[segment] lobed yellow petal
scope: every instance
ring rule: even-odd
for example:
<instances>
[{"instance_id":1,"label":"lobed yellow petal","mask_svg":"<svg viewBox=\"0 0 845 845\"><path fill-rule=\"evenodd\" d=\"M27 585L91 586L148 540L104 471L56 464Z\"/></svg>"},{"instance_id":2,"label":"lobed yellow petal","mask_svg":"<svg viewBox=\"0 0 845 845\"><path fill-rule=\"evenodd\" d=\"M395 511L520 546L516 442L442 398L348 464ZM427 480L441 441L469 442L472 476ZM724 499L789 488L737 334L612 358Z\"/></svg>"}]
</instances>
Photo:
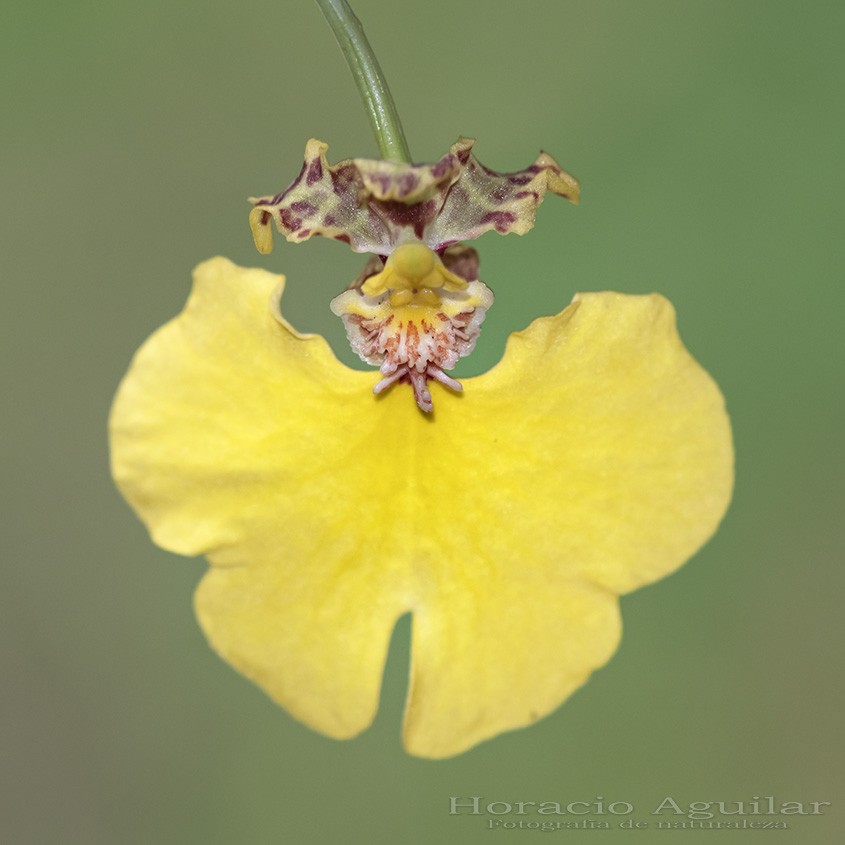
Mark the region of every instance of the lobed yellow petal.
<instances>
[{"instance_id":1,"label":"lobed yellow petal","mask_svg":"<svg viewBox=\"0 0 845 845\"><path fill-rule=\"evenodd\" d=\"M367 492L360 474L362 461L376 456L376 442L369 443L359 427L373 413L372 376L340 366L322 337L300 335L274 317L270 302L280 295L284 278L256 269L246 271L219 257L197 267L193 291L182 314L153 335L139 351L117 395L111 417L113 475L121 489L163 547L186 555L206 554L214 567L203 580L196 594L196 612L211 643L219 653L310 726L336 737L350 736L370 724L376 708L385 649L395 620L406 607L390 591L381 589L389 614L379 615L374 579L355 567L368 553L360 538L377 529L378 517L363 515L356 531L348 531L356 496ZM375 536L369 553L379 553Z\"/></svg>"},{"instance_id":2,"label":"lobed yellow petal","mask_svg":"<svg viewBox=\"0 0 845 845\"><path fill-rule=\"evenodd\" d=\"M374 716L387 644L397 617L413 612L411 685L405 724L405 747L421 757L449 757L498 732L530 723L551 711L613 653L620 633L616 595L661 577L680 565L712 534L728 503L732 477L731 435L720 392L678 340L671 306L659 296L582 295L559 316L540 320L510 340L503 362L484 376L466 380L463 397L434 385L436 410L429 418L419 412L402 384L376 400L369 391L379 376L344 368L319 337L298 335L267 306L279 296L280 278L217 258L197 268L193 292L183 313L153 336L139 352L116 397L111 419L113 475L160 545L184 554L207 554L212 566L197 590L196 614L217 651L306 724L333 737L350 737L367 727Z\"/></svg>"},{"instance_id":3,"label":"lobed yellow petal","mask_svg":"<svg viewBox=\"0 0 845 845\"><path fill-rule=\"evenodd\" d=\"M687 352L677 335L673 309L664 297L596 293L582 294L560 315L535 321L528 329L511 337L500 365L481 377L465 380L462 399L440 390L434 402L438 453L452 459L448 488L436 489L446 467L418 479L423 499L431 503L448 498L442 519L433 521L433 548L447 549L457 532L463 545L460 553L430 559L426 566L429 591L414 616L411 689L404 731L408 749L423 756L449 756L501 731L525 725L550 712L613 654L620 633L616 596L671 573L712 535L730 500L733 475L732 436L722 397L715 383Z\"/></svg>"}]
</instances>

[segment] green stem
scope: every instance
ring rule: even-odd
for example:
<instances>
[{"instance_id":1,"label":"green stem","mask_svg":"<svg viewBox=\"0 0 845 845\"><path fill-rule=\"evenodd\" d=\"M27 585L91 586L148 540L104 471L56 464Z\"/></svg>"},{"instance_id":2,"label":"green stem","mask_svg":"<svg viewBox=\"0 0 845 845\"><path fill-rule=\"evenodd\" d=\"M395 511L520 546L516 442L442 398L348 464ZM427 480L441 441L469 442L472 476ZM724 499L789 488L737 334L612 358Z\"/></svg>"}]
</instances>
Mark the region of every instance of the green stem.
<instances>
[{"instance_id":1,"label":"green stem","mask_svg":"<svg viewBox=\"0 0 845 845\"><path fill-rule=\"evenodd\" d=\"M390 161L410 163L411 158L398 113L385 78L364 32L362 25L345 0L316 0L331 28L346 59L368 114L382 158Z\"/></svg>"}]
</instances>

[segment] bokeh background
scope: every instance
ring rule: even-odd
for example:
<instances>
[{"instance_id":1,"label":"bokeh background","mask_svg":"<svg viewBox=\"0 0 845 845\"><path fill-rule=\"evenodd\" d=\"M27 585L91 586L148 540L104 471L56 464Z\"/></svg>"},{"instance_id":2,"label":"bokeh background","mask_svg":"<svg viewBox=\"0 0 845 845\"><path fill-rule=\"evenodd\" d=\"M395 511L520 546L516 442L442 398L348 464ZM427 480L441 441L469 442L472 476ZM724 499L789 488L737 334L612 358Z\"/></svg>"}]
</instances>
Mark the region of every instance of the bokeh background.
<instances>
[{"instance_id":1,"label":"bokeh background","mask_svg":"<svg viewBox=\"0 0 845 845\"><path fill-rule=\"evenodd\" d=\"M845 5L836 2L484 0L357 0L355 5L390 80L416 160L435 160L460 133L475 136L480 160L499 171L524 167L543 146L583 181L583 205L548 199L530 236L481 239L482 276L498 297L467 373L483 371L500 357L507 333L566 305L576 290L662 291L676 304L684 342L723 387L735 427L738 467L735 501L718 535L677 575L622 599L626 633L618 655L563 707L533 728L504 735L448 762L412 760L400 749L399 728L407 675L408 624L397 630L386 671L382 707L374 727L355 741L336 743L302 727L210 652L191 614L191 593L206 564L157 550L109 480L105 426L112 395L138 344L183 306L193 265L214 253L287 273L286 314L297 328L326 334L344 361L353 362L327 301L357 274L362 260L334 242L278 243L270 258L255 253L246 223L248 195L278 191L296 175L308 136L330 141L330 159L376 153L346 67L315 5L309 2L57 2L5 2L0 33L3 468L1 840L11 843L474 843L528 836L529 831L488 831L485 816L449 816L448 796L483 796L485 801L628 800L644 821L661 799L833 801L824 817L787 817L791 830L731 833L749 842L836 843L843 841L842 695L843 111ZM657 833L616 830L604 835L649 843ZM695 832L660 833L673 842L691 841Z\"/></svg>"}]
</instances>

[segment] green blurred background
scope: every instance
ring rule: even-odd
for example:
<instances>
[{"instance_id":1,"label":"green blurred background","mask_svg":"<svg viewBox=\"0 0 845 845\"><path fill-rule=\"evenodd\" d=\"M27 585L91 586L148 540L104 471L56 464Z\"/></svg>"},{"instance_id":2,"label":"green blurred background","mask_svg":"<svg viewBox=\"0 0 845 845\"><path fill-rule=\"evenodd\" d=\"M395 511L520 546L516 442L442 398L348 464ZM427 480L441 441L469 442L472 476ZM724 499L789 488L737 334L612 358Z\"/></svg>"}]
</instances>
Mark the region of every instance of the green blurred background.
<instances>
[{"instance_id":1,"label":"green blurred background","mask_svg":"<svg viewBox=\"0 0 845 845\"><path fill-rule=\"evenodd\" d=\"M485 370L501 355L507 333L565 305L576 290L662 291L676 304L683 339L727 394L739 461L735 500L718 535L678 575L622 599L626 633L617 656L556 713L530 729L504 735L448 762L407 758L398 741L407 665L408 625L400 625L388 662L382 707L374 728L353 742L333 742L299 725L210 652L192 616L191 593L205 565L157 550L108 479L105 425L111 397L137 345L184 304L193 265L214 253L287 273L286 314L298 329L324 332L346 362L353 362L326 302L357 274L362 260L334 242L278 243L270 258L253 251L245 196L278 191L296 175L308 136L329 141L331 159L376 154L365 117L331 34L312 2L5 3L0 39L3 331L2 730L0 840L11 843L467 843L520 840L530 831L488 831L485 816L449 817L448 796L483 796L486 801L628 800L642 821L667 794L681 802L775 796L780 800L835 802L824 817L789 816L790 831L725 833L753 842L830 843L843 842L842 797L842 380L843 8L842 3L504 0L354 3L391 83L416 160L434 160L461 133L476 137L480 160L499 171L524 167L543 146L583 182L580 208L550 197L528 237L481 238L482 276L498 297L467 373ZM627 840L685 842L698 834L612 831Z\"/></svg>"}]
</instances>

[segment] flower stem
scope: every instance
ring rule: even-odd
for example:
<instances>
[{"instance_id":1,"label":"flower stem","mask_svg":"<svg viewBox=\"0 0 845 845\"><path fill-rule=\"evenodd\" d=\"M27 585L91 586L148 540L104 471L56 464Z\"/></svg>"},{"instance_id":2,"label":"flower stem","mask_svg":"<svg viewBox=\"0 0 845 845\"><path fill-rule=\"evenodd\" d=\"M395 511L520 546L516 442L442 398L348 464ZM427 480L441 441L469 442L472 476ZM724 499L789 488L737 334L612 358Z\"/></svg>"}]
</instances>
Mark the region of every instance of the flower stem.
<instances>
[{"instance_id":1,"label":"flower stem","mask_svg":"<svg viewBox=\"0 0 845 845\"><path fill-rule=\"evenodd\" d=\"M364 32L363 27L346 0L316 0L331 28L346 59L368 114L382 158L390 161L410 163L411 158L398 113L385 78Z\"/></svg>"}]
</instances>

